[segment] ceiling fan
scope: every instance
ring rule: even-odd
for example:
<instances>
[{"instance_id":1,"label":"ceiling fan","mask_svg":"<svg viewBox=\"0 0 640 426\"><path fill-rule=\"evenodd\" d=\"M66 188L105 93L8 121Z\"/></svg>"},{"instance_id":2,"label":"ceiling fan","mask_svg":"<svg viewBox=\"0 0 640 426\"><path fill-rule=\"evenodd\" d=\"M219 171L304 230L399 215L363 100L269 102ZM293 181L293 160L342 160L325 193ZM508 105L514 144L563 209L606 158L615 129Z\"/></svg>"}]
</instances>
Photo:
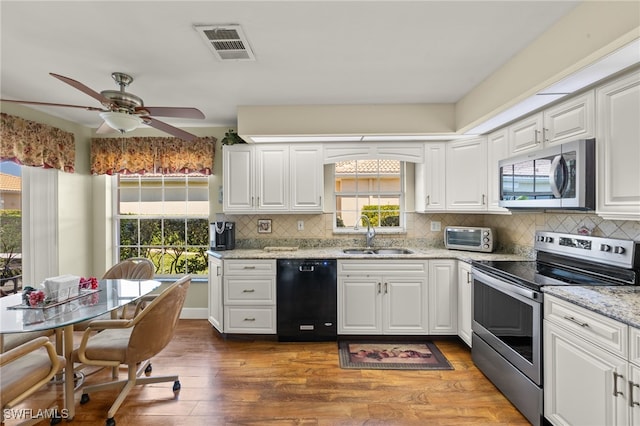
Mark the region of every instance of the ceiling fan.
<instances>
[{"instance_id":1,"label":"ceiling fan","mask_svg":"<svg viewBox=\"0 0 640 426\"><path fill-rule=\"evenodd\" d=\"M196 119L205 119L204 115L200 110L190 107L155 107L145 106L141 98L124 90L134 80L130 75L119 72L113 72L112 77L120 88L119 90L105 90L98 93L84 84L70 78L53 73L49 74L90 96L100 102L104 108L64 104L29 101L0 99L0 101L45 106L58 106L85 109L91 111L99 111L104 122L95 132L102 134L117 131L124 133L134 130L142 123L184 140L191 141L197 138L192 134L154 118L154 116Z\"/></svg>"}]
</instances>

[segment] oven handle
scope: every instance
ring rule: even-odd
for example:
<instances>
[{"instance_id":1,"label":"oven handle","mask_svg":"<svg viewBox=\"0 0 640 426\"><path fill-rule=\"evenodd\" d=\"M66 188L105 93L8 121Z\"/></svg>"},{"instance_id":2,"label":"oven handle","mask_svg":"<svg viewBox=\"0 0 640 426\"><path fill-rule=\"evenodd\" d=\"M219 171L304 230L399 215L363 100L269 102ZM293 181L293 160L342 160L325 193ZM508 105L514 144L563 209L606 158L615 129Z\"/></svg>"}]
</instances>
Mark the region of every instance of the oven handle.
<instances>
[{"instance_id":1,"label":"oven handle","mask_svg":"<svg viewBox=\"0 0 640 426\"><path fill-rule=\"evenodd\" d=\"M474 279L477 279L487 285L506 294L516 294L541 303L541 293L521 287L515 284L508 283L478 270L472 268L472 275Z\"/></svg>"}]
</instances>

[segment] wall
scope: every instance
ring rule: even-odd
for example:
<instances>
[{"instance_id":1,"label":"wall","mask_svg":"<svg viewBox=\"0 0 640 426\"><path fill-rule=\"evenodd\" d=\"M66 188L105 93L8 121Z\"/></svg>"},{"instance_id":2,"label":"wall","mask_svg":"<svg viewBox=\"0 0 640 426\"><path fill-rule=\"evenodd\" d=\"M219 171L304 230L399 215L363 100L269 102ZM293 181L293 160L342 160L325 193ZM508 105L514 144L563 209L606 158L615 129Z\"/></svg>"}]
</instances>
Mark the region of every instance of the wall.
<instances>
[{"instance_id":1,"label":"wall","mask_svg":"<svg viewBox=\"0 0 640 426\"><path fill-rule=\"evenodd\" d=\"M407 229L405 234L377 234L374 240L376 246L391 246L444 247L442 231L436 232L430 231L430 221L440 222L443 230L445 226L487 226L495 229L497 242L497 250L533 257L534 233L539 230L574 233L583 225L592 230L593 235L625 239L640 240L640 221L616 221L604 220L594 214L566 212L548 213L527 212L508 215L502 214L429 214L407 213ZM226 215L227 220L236 222L237 248L263 248L267 246L287 246L310 247L332 246L355 247L364 245L364 236L360 234L333 234L333 213L311 215ZM272 234L257 234L257 219L272 218ZM297 220L304 220L304 231L297 231Z\"/></svg>"}]
</instances>

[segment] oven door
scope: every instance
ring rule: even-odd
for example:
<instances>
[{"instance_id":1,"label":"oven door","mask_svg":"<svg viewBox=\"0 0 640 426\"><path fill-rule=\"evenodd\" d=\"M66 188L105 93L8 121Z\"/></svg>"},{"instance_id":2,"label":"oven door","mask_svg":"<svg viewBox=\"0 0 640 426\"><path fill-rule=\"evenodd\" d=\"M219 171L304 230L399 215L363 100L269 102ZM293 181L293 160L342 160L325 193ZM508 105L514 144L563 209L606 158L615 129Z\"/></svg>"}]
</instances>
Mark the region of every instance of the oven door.
<instances>
[{"instance_id":1,"label":"oven door","mask_svg":"<svg viewBox=\"0 0 640 426\"><path fill-rule=\"evenodd\" d=\"M541 351L542 301L542 293L494 277L476 269L473 269L473 312L472 331L514 366L538 385L542 385Z\"/></svg>"}]
</instances>

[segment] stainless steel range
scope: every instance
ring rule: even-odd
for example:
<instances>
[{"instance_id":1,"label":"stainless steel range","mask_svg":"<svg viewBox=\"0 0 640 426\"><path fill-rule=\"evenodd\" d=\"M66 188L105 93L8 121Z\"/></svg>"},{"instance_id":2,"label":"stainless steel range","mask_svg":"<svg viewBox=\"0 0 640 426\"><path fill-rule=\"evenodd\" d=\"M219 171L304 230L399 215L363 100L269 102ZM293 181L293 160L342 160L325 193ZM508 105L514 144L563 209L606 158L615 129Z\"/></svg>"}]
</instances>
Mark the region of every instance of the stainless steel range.
<instances>
[{"instance_id":1,"label":"stainless steel range","mask_svg":"<svg viewBox=\"0 0 640 426\"><path fill-rule=\"evenodd\" d=\"M537 232L535 238L536 261L472 261L473 292L472 359L478 367L524 415L534 426L544 423L543 412L542 335L543 298L542 287L548 285L579 285L583 286L600 285L640 285L640 242L634 241L549 232Z\"/></svg>"}]
</instances>

